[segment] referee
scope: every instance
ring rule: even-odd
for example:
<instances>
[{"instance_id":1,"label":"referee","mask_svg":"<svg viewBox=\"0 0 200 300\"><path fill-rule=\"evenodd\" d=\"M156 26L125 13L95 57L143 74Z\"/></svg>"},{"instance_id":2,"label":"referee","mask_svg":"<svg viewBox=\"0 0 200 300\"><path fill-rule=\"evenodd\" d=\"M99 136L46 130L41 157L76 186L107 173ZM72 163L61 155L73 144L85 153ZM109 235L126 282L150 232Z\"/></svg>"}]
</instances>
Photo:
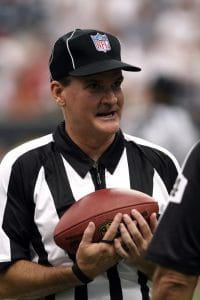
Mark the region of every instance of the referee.
<instances>
[{"instance_id":1,"label":"referee","mask_svg":"<svg viewBox=\"0 0 200 300\"><path fill-rule=\"evenodd\" d=\"M200 141L192 147L183 165L182 170L178 177L170 195L170 201L162 218L152 242L149 248L148 255L151 259L160 265L156 271L154 281L153 296L152 300L159 300L163 299L168 300L179 299L184 300L188 300L192 299L193 294L200 272L200 224L199 220L200 204L199 198L200 192Z\"/></svg>"},{"instance_id":2,"label":"referee","mask_svg":"<svg viewBox=\"0 0 200 300\"><path fill-rule=\"evenodd\" d=\"M101 188L118 188L135 189L153 196L159 202L160 214L165 207L168 194L177 175L177 162L169 152L144 140L123 133L119 127L124 99L121 87L123 80L122 70L136 72L141 70L137 67L127 64L121 61L119 40L111 34L99 31L77 29L62 36L55 43L49 63L51 78L50 84L52 96L63 113L64 119L54 132L21 145L5 155L0 166L0 220L1 224L0 237L0 298L90 300L149 300L150 279L155 267L144 259L145 252L150 241L156 225L156 216L152 213L150 226L138 212L132 212L139 226L135 226L134 222L126 215L117 214L107 232L104 238L112 241L120 229L122 239L115 239L113 244L91 242L95 228L93 222L89 223L75 257L70 255L56 245L53 238L53 232L60 218L70 205L85 195ZM122 217L124 222L128 226L123 226Z\"/></svg>"}]
</instances>

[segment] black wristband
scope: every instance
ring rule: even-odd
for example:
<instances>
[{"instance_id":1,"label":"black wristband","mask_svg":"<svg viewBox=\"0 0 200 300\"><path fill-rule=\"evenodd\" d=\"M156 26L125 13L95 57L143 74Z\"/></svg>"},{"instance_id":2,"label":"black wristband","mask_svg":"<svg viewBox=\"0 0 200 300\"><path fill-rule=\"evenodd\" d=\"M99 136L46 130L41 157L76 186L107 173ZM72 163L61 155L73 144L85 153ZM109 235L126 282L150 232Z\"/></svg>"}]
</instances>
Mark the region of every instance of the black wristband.
<instances>
[{"instance_id":1,"label":"black wristband","mask_svg":"<svg viewBox=\"0 0 200 300\"><path fill-rule=\"evenodd\" d=\"M92 279L91 279L82 272L77 263L76 261L72 267L72 270L73 272L80 281L84 284L86 284L94 280Z\"/></svg>"}]
</instances>

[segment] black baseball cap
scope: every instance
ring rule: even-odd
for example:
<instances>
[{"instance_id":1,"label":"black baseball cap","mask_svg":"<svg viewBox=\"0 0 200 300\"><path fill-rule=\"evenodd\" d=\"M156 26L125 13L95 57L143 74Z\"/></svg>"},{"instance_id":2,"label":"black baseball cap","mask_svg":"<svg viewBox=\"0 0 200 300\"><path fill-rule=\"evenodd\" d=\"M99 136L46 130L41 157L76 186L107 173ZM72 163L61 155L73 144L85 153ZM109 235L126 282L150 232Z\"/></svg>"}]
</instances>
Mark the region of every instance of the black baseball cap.
<instances>
[{"instance_id":1,"label":"black baseball cap","mask_svg":"<svg viewBox=\"0 0 200 300\"><path fill-rule=\"evenodd\" d=\"M116 69L123 69L121 70L136 72L141 70L141 68L125 63L121 61L121 47L118 38L108 33L91 29L77 29L62 36L55 42L49 62L49 67L52 80L59 80L68 75L75 76L86 76Z\"/></svg>"}]
</instances>

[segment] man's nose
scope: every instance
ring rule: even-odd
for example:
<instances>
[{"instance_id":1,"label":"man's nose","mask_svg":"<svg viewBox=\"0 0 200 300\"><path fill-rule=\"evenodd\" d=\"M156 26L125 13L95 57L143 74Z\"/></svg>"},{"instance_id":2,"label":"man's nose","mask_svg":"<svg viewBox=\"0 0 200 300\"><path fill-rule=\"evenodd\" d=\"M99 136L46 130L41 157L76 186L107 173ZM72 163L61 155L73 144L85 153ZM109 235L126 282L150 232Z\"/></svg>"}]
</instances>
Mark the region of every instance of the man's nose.
<instances>
[{"instance_id":1,"label":"man's nose","mask_svg":"<svg viewBox=\"0 0 200 300\"><path fill-rule=\"evenodd\" d=\"M110 103L114 104L117 103L118 100L116 95L114 91L111 89L106 89L102 98L102 102L105 103Z\"/></svg>"}]
</instances>

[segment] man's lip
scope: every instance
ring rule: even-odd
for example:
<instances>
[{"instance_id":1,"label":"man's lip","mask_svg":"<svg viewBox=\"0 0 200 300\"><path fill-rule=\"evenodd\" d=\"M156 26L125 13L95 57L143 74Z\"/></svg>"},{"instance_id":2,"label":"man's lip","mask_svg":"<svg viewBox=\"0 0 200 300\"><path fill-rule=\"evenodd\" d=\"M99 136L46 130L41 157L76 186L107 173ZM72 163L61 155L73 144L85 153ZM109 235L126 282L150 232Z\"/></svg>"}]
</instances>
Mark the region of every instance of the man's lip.
<instances>
[{"instance_id":1,"label":"man's lip","mask_svg":"<svg viewBox=\"0 0 200 300\"><path fill-rule=\"evenodd\" d=\"M105 112L98 112L96 115L96 116L103 117L111 115L113 115L118 111L115 110L111 110L113 111Z\"/></svg>"}]
</instances>

